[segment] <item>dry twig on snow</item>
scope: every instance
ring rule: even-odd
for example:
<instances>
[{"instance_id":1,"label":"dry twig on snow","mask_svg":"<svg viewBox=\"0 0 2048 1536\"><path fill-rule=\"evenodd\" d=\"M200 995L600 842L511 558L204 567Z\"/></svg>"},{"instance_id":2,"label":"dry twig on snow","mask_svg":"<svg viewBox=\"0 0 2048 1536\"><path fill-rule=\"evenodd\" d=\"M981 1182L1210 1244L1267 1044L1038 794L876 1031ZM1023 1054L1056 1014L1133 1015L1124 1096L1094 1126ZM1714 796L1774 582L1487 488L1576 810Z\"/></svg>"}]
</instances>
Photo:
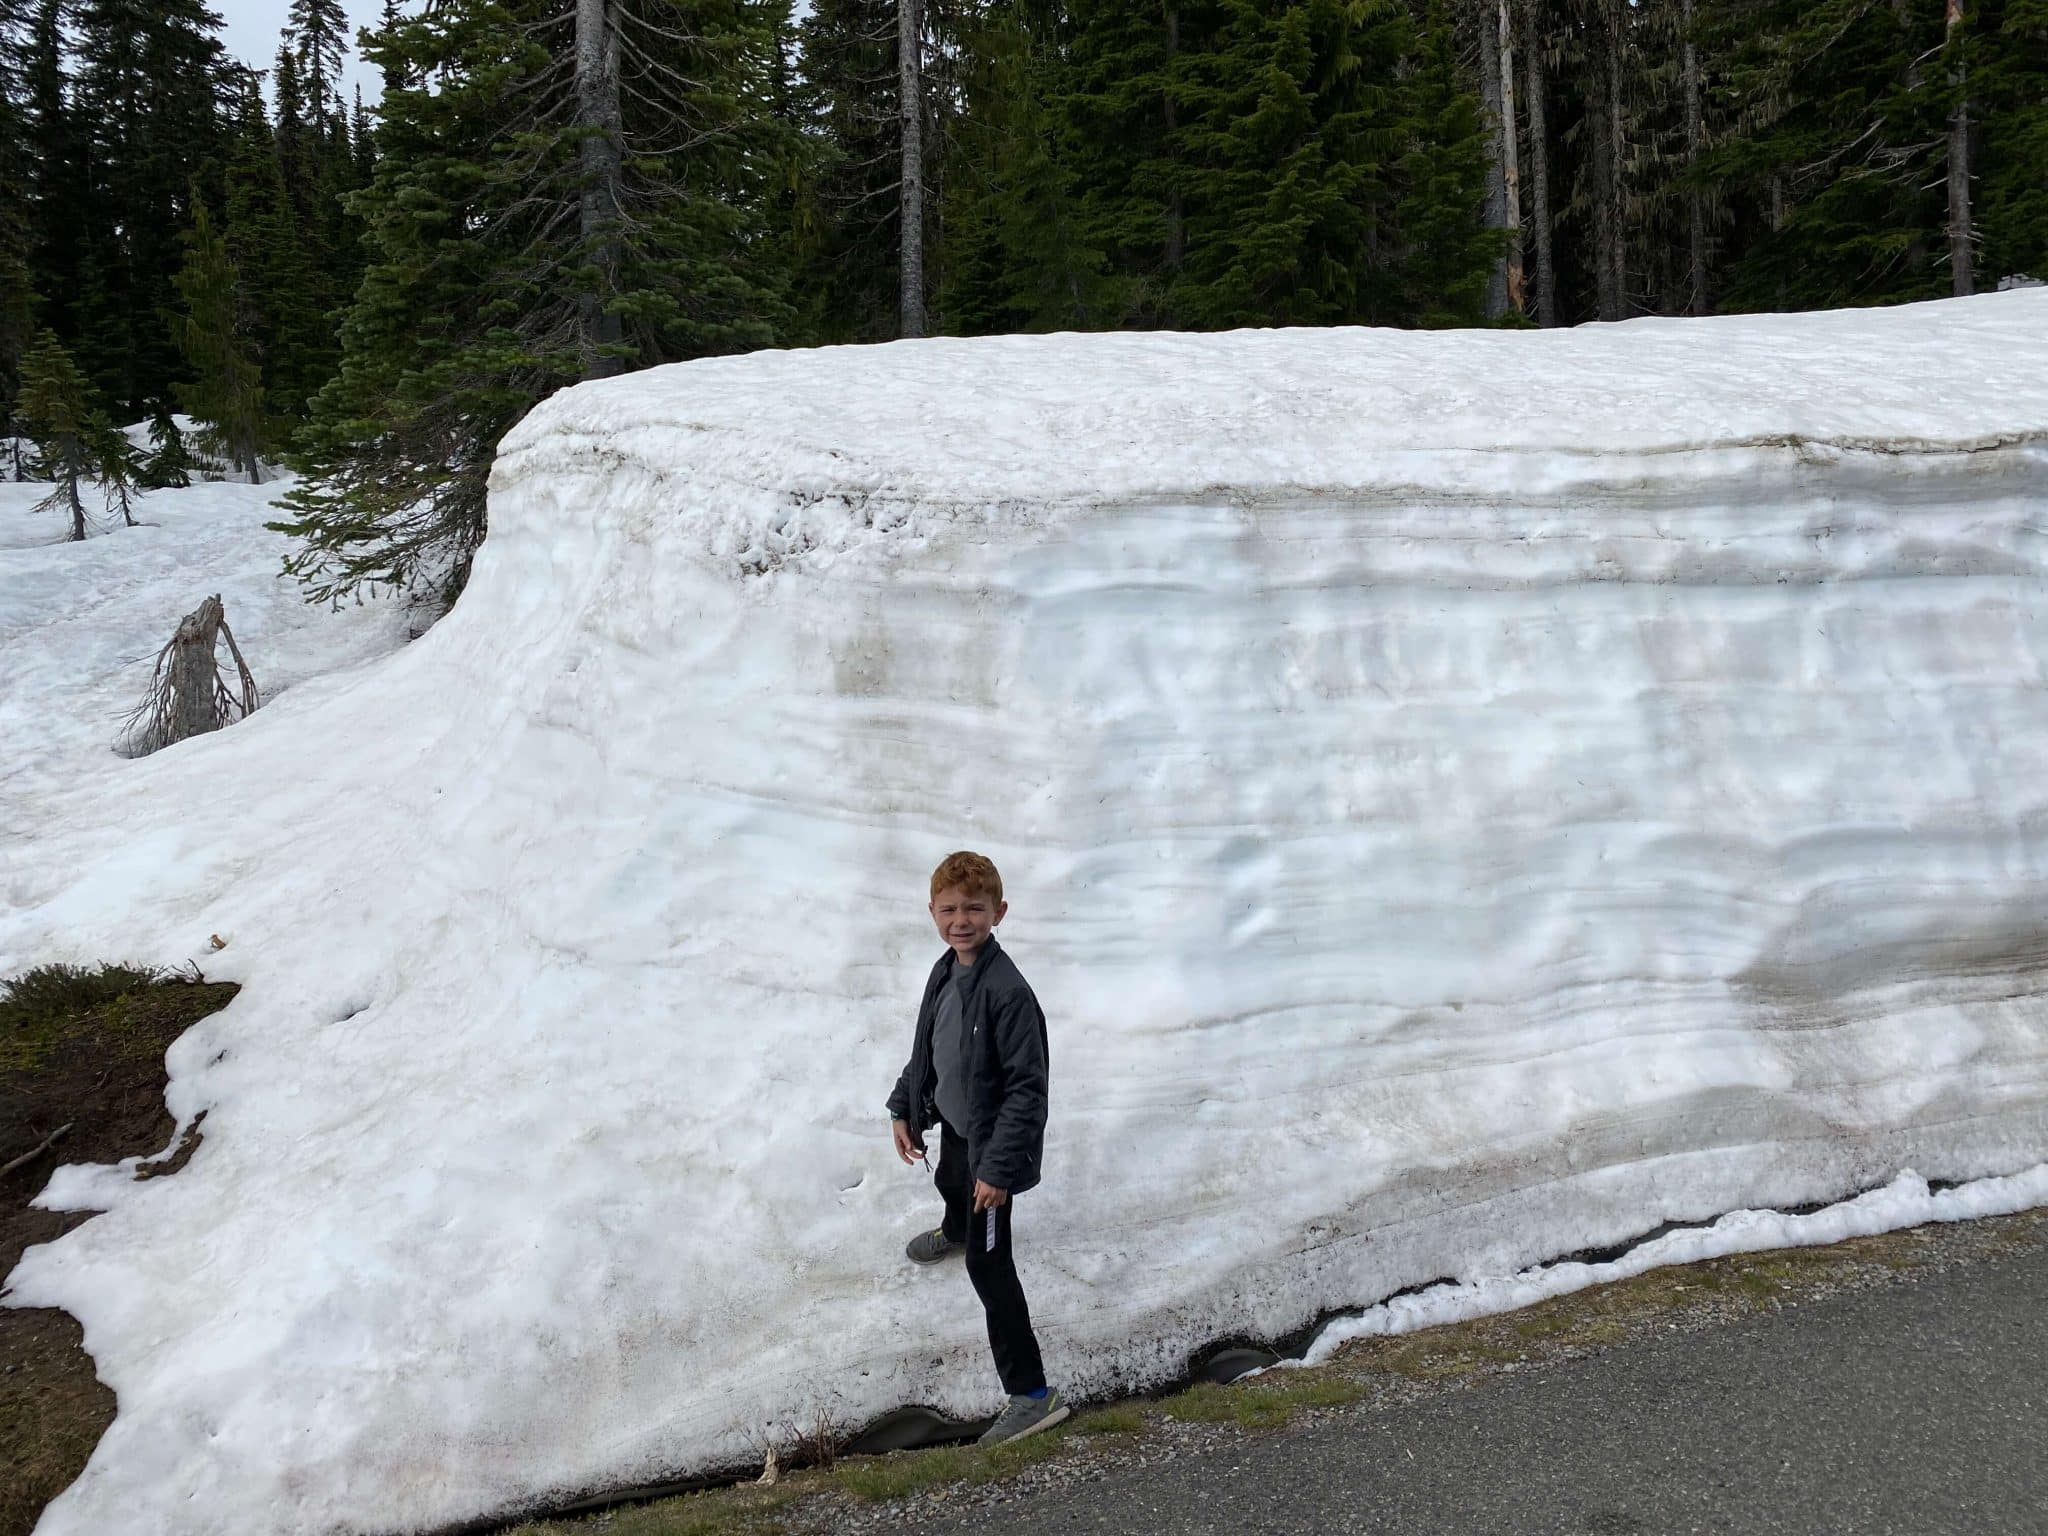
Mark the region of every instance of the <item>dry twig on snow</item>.
<instances>
[{"instance_id":1,"label":"dry twig on snow","mask_svg":"<svg viewBox=\"0 0 2048 1536\"><path fill-rule=\"evenodd\" d=\"M74 1122L68 1122L52 1132L35 1148L14 1158L0 1168L0 1178L7 1176L17 1169L28 1164L50 1149L67 1133L72 1129Z\"/></svg>"}]
</instances>

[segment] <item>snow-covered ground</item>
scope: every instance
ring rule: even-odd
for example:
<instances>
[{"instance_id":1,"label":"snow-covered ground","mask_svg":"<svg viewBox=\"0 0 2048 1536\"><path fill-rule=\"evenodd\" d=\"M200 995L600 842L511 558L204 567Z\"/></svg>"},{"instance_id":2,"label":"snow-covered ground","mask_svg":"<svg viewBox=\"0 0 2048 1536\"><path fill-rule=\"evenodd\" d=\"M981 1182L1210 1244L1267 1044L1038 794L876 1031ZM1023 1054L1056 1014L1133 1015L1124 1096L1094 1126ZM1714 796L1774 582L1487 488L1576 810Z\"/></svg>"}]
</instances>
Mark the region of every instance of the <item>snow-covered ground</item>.
<instances>
[{"instance_id":1,"label":"snow-covered ground","mask_svg":"<svg viewBox=\"0 0 2048 1536\"><path fill-rule=\"evenodd\" d=\"M301 587L280 570L290 542L262 525L280 514L270 503L290 481L261 486L213 482L141 494L134 502L135 528L103 515L92 491L84 497L96 532L83 543L68 542L69 513L32 510L51 488L44 483L0 481L0 698L0 914L12 914L35 870L39 837L65 822L71 806L117 806L138 781L131 767L112 752L126 719L147 692L157 655L183 616L216 593L266 701L320 675L342 672L400 646L425 617L388 596L332 611L306 605ZM0 960L0 975L35 961L11 956Z\"/></svg>"},{"instance_id":2,"label":"snow-covered ground","mask_svg":"<svg viewBox=\"0 0 2048 1536\"><path fill-rule=\"evenodd\" d=\"M1053 1092L1046 1179L1018 1214L1020 1262L1055 1378L1082 1395L1174 1376L1205 1339L1278 1332L1443 1275L1474 1282L1673 1222L1834 1199L1896 1181L2026 1175L2048 1158L2048 548L2048 293L2026 291L1886 311L1615 325L1545 333L1294 332L947 340L705 361L566 391L507 439L472 586L449 619L394 656L293 687L244 724L133 763L45 737L56 703L118 713L129 690L66 657L92 648L26 611L84 551L0 555L8 771L0 973L48 959L201 957L244 992L172 1049L171 1109L206 1139L177 1178L64 1168L44 1202L108 1212L22 1260L10 1300L68 1307L121 1407L89 1468L40 1529L231 1533L417 1528L757 1456L764 1437L918 1401L965 1414L996 1406L978 1308L959 1273L910 1270L899 1246L936 1209L925 1177L890 1156L882 1107L936 943L923 910L929 869L954 847L995 857L1013 909L1001 932L1052 1020ZM159 620L116 605L137 655L189 602ZM175 590L232 590L233 571L193 563Z\"/></svg>"}]
</instances>

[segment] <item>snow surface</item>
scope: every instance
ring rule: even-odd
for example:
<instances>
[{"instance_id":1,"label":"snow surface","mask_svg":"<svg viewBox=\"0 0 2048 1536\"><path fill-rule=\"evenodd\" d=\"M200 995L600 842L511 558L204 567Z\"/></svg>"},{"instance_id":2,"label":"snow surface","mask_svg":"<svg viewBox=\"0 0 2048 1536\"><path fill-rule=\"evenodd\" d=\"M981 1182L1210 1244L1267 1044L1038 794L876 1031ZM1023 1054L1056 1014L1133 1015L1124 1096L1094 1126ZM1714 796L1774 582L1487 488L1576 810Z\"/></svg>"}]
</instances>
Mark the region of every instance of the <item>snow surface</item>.
<instances>
[{"instance_id":1,"label":"snow surface","mask_svg":"<svg viewBox=\"0 0 2048 1536\"><path fill-rule=\"evenodd\" d=\"M387 660L301 685L235 728L138 761L8 780L0 974L48 959L201 959L245 990L171 1049L170 1108L205 1140L177 1178L65 1167L42 1202L107 1213L22 1259L9 1300L72 1310L120 1413L40 1532L410 1530L748 1459L824 1412L847 1426L911 1400L966 1416L997 1404L978 1309L959 1274L910 1269L899 1246L936 1208L925 1174L894 1163L881 1110L937 940L922 909L930 867L958 846L995 857L1013 909L1001 932L1052 1020L1053 1094L1045 1186L1020 1202L1019 1258L1055 1379L1080 1396L1177 1376L1205 1340L1280 1333L1444 1275L1467 1281L1736 1209L1829 1202L1916 1173L1946 1182L2019 1174L2048 1158L2048 726L2042 504L2048 493L2048 293L2025 291L1899 309L1496 333L1294 332L944 340L695 362L565 391L507 437L471 587L450 618ZM0 695L9 740L39 729L82 672L47 628L15 625ZM0 622L22 601L8 554Z\"/></svg>"},{"instance_id":2,"label":"snow surface","mask_svg":"<svg viewBox=\"0 0 2048 1536\"><path fill-rule=\"evenodd\" d=\"M1484 1276L1466 1283L1437 1285L1389 1300L1323 1327L1300 1359L1283 1360L1269 1370L1324 1364L1346 1344L1361 1338L1402 1334L1522 1308L1544 1300L1643 1274L1654 1268L1693 1263L1732 1254L1822 1245L1933 1222L1950 1222L2012 1213L2048 1204L2048 1162L2012 1176L1985 1178L1934 1192L1920 1175L1907 1169L1888 1185L1802 1215L1754 1210L1733 1211L1709 1224L1676 1230L1638 1244L1615 1260L1599 1262L1568 1261L1533 1267L1509 1276Z\"/></svg>"},{"instance_id":3,"label":"snow surface","mask_svg":"<svg viewBox=\"0 0 2048 1536\"><path fill-rule=\"evenodd\" d=\"M49 484L0 482L0 745L0 914L10 915L39 855L37 835L62 824L72 803L110 809L136 780L125 761L112 755L126 720L147 693L157 654L184 615L216 593L266 702L306 680L380 657L405 642L408 624L426 623L402 601L386 597L332 611L307 606L300 586L281 572L290 541L262 526L280 515L270 502L289 481L263 486L209 482L137 495L132 506L138 528L105 519L87 492L95 533L82 543L68 542L69 513L33 511ZM0 958L0 976L37 961Z\"/></svg>"}]
</instances>

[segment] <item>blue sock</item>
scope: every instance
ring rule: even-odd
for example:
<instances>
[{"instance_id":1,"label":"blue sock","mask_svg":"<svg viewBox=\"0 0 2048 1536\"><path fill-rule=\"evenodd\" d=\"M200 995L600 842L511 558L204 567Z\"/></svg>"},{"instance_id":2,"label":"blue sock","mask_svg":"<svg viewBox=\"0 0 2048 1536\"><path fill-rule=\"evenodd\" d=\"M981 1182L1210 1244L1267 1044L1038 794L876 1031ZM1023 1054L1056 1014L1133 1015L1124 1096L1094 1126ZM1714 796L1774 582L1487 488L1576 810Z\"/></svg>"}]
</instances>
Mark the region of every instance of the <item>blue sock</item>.
<instances>
[{"instance_id":1,"label":"blue sock","mask_svg":"<svg viewBox=\"0 0 2048 1536\"><path fill-rule=\"evenodd\" d=\"M1049 1389L1045 1385L1024 1395L1034 1400L1043 1400L1048 1394Z\"/></svg>"}]
</instances>

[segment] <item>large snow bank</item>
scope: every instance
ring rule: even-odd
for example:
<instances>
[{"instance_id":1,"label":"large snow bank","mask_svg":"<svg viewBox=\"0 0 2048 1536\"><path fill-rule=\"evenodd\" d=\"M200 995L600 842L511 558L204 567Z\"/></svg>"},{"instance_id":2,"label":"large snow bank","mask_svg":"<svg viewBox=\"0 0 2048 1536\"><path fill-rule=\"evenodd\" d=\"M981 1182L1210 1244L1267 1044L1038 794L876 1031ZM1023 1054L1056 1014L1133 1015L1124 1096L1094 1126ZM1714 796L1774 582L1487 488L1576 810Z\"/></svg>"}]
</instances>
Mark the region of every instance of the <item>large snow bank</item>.
<instances>
[{"instance_id":1,"label":"large snow bank","mask_svg":"<svg viewBox=\"0 0 2048 1536\"><path fill-rule=\"evenodd\" d=\"M881 1109L936 942L922 908L930 866L962 845L998 860L1013 910L1001 933L1052 1019L1053 1096L1046 1179L1017 1218L1025 1282L1056 1379L1081 1395L1166 1377L1208 1338L1279 1332L1440 1276L1467 1280L1732 1209L1830 1200L1894 1179L2011 1175L2048 1158L2048 715L2042 505L2048 489L2048 294L2023 292L1878 312L1618 325L1544 334L1295 332L942 341L696 362L564 392L510 435L493 478L491 534L457 611L414 646L54 804L7 867L0 967L116 953L176 961L219 932L239 999L172 1049L171 1107L205 1142L175 1179L65 1168L44 1200L108 1213L23 1259L11 1299L74 1311L120 1415L43 1533L406 1530L743 1459L822 1409L847 1424L909 1400L968 1415L996 1404L978 1310L958 1273L910 1270L899 1245L935 1209L925 1176L893 1162Z\"/></svg>"}]
</instances>

